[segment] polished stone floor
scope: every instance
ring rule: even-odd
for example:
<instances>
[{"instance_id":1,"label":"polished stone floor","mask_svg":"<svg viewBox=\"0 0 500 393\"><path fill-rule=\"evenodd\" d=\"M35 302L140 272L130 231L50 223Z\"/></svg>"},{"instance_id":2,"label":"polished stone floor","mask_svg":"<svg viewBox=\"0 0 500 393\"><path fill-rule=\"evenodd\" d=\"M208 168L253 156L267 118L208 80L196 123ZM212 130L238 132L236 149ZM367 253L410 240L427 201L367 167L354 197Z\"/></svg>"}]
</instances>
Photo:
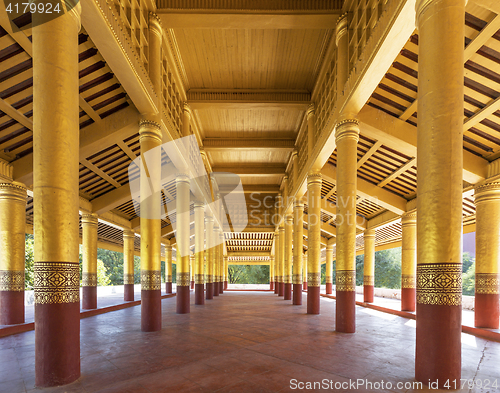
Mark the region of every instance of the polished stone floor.
<instances>
[{"instance_id":1,"label":"polished stone floor","mask_svg":"<svg viewBox=\"0 0 500 393\"><path fill-rule=\"evenodd\" d=\"M306 293L303 306L295 306L269 292L227 292L202 306L191 306L191 314L175 315L175 298L163 299L163 330L155 333L141 333L140 328L140 306L87 318L81 321L81 378L72 384L54 389L34 389L34 331L0 338L0 393L11 393L40 391L47 392L203 392L265 392L294 391L299 382L326 382L334 387L331 391L379 392L384 391L402 392L431 391L427 389L397 388L397 382L412 383L414 374L415 321L357 306L357 334L343 334L334 332L335 300L321 298L321 315L306 315ZM500 383L500 344L463 334L463 377L475 383L476 388L460 390L475 392L496 392L499 388L478 389L477 385L487 379ZM375 383L371 388L353 385L358 380ZM385 390L375 384L383 381ZM387 382L392 383L392 389L387 389Z\"/></svg>"}]
</instances>

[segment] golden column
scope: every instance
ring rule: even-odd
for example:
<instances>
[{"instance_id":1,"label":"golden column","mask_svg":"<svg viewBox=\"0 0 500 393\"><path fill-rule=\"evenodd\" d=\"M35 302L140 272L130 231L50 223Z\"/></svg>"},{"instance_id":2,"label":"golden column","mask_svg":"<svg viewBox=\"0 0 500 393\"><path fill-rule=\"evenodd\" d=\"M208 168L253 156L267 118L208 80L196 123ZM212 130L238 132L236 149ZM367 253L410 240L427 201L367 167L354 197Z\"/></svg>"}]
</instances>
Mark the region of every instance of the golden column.
<instances>
[{"instance_id":1,"label":"golden column","mask_svg":"<svg viewBox=\"0 0 500 393\"><path fill-rule=\"evenodd\" d=\"M124 301L134 301L134 245L135 235L133 231L129 229L125 229L123 232L124 252L124 267L123 271L124 287Z\"/></svg>"},{"instance_id":2,"label":"golden column","mask_svg":"<svg viewBox=\"0 0 500 393\"><path fill-rule=\"evenodd\" d=\"M281 279L279 289L279 296L284 296L285 292L285 233L284 224L281 224L284 226L280 226L278 230L279 230L279 259L280 257L279 265L280 277Z\"/></svg>"},{"instance_id":3,"label":"golden column","mask_svg":"<svg viewBox=\"0 0 500 393\"><path fill-rule=\"evenodd\" d=\"M279 265L279 228L276 228L276 230L274 236L274 245L275 261L274 259L275 267L275 284L274 293L279 295L279 288L281 279L279 275L280 274Z\"/></svg>"},{"instance_id":4,"label":"golden column","mask_svg":"<svg viewBox=\"0 0 500 393\"><path fill-rule=\"evenodd\" d=\"M322 178L320 173L309 173L307 178L308 232L307 288L308 292L307 299L307 314L320 314L320 295L321 273L321 245L320 241L321 229L321 196Z\"/></svg>"},{"instance_id":5,"label":"golden column","mask_svg":"<svg viewBox=\"0 0 500 393\"><path fill-rule=\"evenodd\" d=\"M303 290L307 291L308 289L308 284L307 280L308 274L307 275L308 261L308 253L306 250L303 255Z\"/></svg>"},{"instance_id":6,"label":"golden column","mask_svg":"<svg viewBox=\"0 0 500 393\"><path fill-rule=\"evenodd\" d=\"M294 224L293 237L293 305L302 305L302 292L303 280L302 276L303 260L303 216L304 204L298 199L294 200L293 213L293 220Z\"/></svg>"},{"instance_id":7,"label":"golden column","mask_svg":"<svg viewBox=\"0 0 500 393\"><path fill-rule=\"evenodd\" d=\"M58 386L72 382L80 377L80 309L79 286L79 116L78 33L81 27L80 20L81 7L79 3L69 10L66 2L58 3L65 12L54 19L51 13L32 13L33 36L33 154L35 269L34 275L35 303L35 386L40 387Z\"/></svg>"},{"instance_id":8,"label":"golden column","mask_svg":"<svg viewBox=\"0 0 500 393\"><path fill-rule=\"evenodd\" d=\"M219 238L219 228L216 226L214 230L214 242L213 265L214 265L213 294L215 296L219 296L219 262L220 248L218 244Z\"/></svg>"},{"instance_id":9,"label":"golden column","mask_svg":"<svg viewBox=\"0 0 500 393\"><path fill-rule=\"evenodd\" d=\"M228 286L228 257L226 256L224 256L224 289L227 290Z\"/></svg>"},{"instance_id":10,"label":"golden column","mask_svg":"<svg viewBox=\"0 0 500 393\"><path fill-rule=\"evenodd\" d=\"M97 239L98 219L96 214L90 213L82 213L82 249L83 253L82 274L82 309L97 309Z\"/></svg>"},{"instance_id":11,"label":"golden column","mask_svg":"<svg viewBox=\"0 0 500 393\"><path fill-rule=\"evenodd\" d=\"M402 225L402 247L401 268L402 272L401 283L401 311L415 311L416 295L416 280L417 258L416 249L417 235L416 218L417 220L416 212L407 212L402 215L401 223Z\"/></svg>"},{"instance_id":12,"label":"golden column","mask_svg":"<svg viewBox=\"0 0 500 393\"><path fill-rule=\"evenodd\" d=\"M418 125L417 152L418 169L417 178L417 304L415 376L419 382L438 381L441 389L448 380L460 383L461 373L462 223L464 82L464 33L465 1L455 0L416 0L416 24L419 31Z\"/></svg>"},{"instance_id":13,"label":"golden column","mask_svg":"<svg viewBox=\"0 0 500 393\"><path fill-rule=\"evenodd\" d=\"M273 255L271 255L270 258L270 290L273 291L274 291L275 285L274 286L275 280L275 272L274 259L275 259Z\"/></svg>"},{"instance_id":14,"label":"golden column","mask_svg":"<svg viewBox=\"0 0 500 393\"><path fill-rule=\"evenodd\" d=\"M200 202L194 202L195 228L195 277L195 304L200 305L204 305L204 283L205 279L204 272L204 246L205 240L204 236L205 232L204 224L205 220L204 213L204 204Z\"/></svg>"},{"instance_id":15,"label":"golden column","mask_svg":"<svg viewBox=\"0 0 500 393\"><path fill-rule=\"evenodd\" d=\"M285 250L284 277L284 300L292 300L292 260L293 256L292 251L293 227L293 214L285 214Z\"/></svg>"},{"instance_id":16,"label":"golden column","mask_svg":"<svg viewBox=\"0 0 500 393\"><path fill-rule=\"evenodd\" d=\"M165 275L166 293L171 295L172 291L173 272L172 265L172 246L170 245L165 245Z\"/></svg>"},{"instance_id":17,"label":"golden column","mask_svg":"<svg viewBox=\"0 0 500 393\"><path fill-rule=\"evenodd\" d=\"M26 200L27 194L26 187L20 183L4 183L0 185L0 240L0 325L20 324L25 322L25 301L24 297L25 283L25 254Z\"/></svg>"},{"instance_id":18,"label":"golden column","mask_svg":"<svg viewBox=\"0 0 500 393\"><path fill-rule=\"evenodd\" d=\"M355 333L355 303L356 269L355 265L356 251L356 200L357 178L357 144L359 137L359 127L356 119L346 119L339 122L336 127L337 161L337 204L336 273L336 331L347 333Z\"/></svg>"},{"instance_id":19,"label":"golden column","mask_svg":"<svg viewBox=\"0 0 500 393\"><path fill-rule=\"evenodd\" d=\"M364 273L363 282L364 286L363 290L364 298L364 302L369 303L374 303L374 285L375 263L375 230L371 229L366 229L364 232Z\"/></svg>"},{"instance_id":20,"label":"golden column","mask_svg":"<svg viewBox=\"0 0 500 393\"><path fill-rule=\"evenodd\" d=\"M224 277L224 235L222 229L219 234L220 238L220 243L219 248L220 246L219 261L219 293L223 295Z\"/></svg>"},{"instance_id":21,"label":"golden column","mask_svg":"<svg viewBox=\"0 0 500 393\"><path fill-rule=\"evenodd\" d=\"M190 107L188 103L184 103L183 108L183 121L182 126L183 130L182 132L184 137L191 135L191 131L190 124L192 116L192 112Z\"/></svg>"},{"instance_id":22,"label":"golden column","mask_svg":"<svg viewBox=\"0 0 500 393\"><path fill-rule=\"evenodd\" d=\"M214 249L213 245L214 229L214 221L213 217L207 214L205 218L206 232L206 247L207 251L206 262L207 267L206 274L206 299L208 300L213 299L214 291L213 277L214 273Z\"/></svg>"},{"instance_id":23,"label":"golden column","mask_svg":"<svg viewBox=\"0 0 500 393\"><path fill-rule=\"evenodd\" d=\"M190 240L190 179L188 175L184 173L178 173L176 179L176 222L177 226L176 237L177 245L176 288L176 312L179 314L190 313L190 256L189 252Z\"/></svg>"},{"instance_id":24,"label":"golden column","mask_svg":"<svg viewBox=\"0 0 500 393\"><path fill-rule=\"evenodd\" d=\"M333 245L328 245L326 249L326 253L325 274L326 290L326 294L332 294L333 292Z\"/></svg>"},{"instance_id":25,"label":"golden column","mask_svg":"<svg viewBox=\"0 0 500 393\"><path fill-rule=\"evenodd\" d=\"M194 254L190 254L190 289L194 289L195 273L195 256Z\"/></svg>"},{"instance_id":26,"label":"golden column","mask_svg":"<svg viewBox=\"0 0 500 393\"><path fill-rule=\"evenodd\" d=\"M476 256L475 279L475 327L494 329L499 329L499 321L500 265L500 182L487 182L475 188L476 220Z\"/></svg>"}]
</instances>

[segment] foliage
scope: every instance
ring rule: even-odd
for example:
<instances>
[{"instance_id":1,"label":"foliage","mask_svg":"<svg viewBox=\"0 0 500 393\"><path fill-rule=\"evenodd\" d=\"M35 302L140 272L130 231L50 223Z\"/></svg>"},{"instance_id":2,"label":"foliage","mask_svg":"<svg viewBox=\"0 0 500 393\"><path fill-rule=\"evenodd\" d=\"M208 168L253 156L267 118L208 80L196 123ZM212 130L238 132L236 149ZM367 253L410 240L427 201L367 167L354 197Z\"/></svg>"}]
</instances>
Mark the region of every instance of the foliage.
<instances>
[{"instance_id":1,"label":"foliage","mask_svg":"<svg viewBox=\"0 0 500 393\"><path fill-rule=\"evenodd\" d=\"M104 264L102 260L98 259L97 262L97 286L105 286L109 285L111 281L107 274L107 272Z\"/></svg>"},{"instance_id":2,"label":"foliage","mask_svg":"<svg viewBox=\"0 0 500 393\"><path fill-rule=\"evenodd\" d=\"M464 273L468 272L469 268L474 264L475 260L468 252L464 252L463 254L462 261L463 259L462 272Z\"/></svg>"},{"instance_id":3,"label":"foliage","mask_svg":"<svg viewBox=\"0 0 500 393\"><path fill-rule=\"evenodd\" d=\"M269 266L261 265L228 265L228 279L229 283L234 284L265 284L269 283Z\"/></svg>"},{"instance_id":4,"label":"foliage","mask_svg":"<svg viewBox=\"0 0 500 393\"><path fill-rule=\"evenodd\" d=\"M462 276L463 282L462 292L464 296L465 295L474 296L475 294L475 260L471 258L472 262L467 270ZM465 260L465 253L464 255L464 262Z\"/></svg>"},{"instance_id":5,"label":"foliage","mask_svg":"<svg viewBox=\"0 0 500 393\"><path fill-rule=\"evenodd\" d=\"M34 284L34 238L32 234L26 234L25 237L25 290L33 290Z\"/></svg>"}]
</instances>

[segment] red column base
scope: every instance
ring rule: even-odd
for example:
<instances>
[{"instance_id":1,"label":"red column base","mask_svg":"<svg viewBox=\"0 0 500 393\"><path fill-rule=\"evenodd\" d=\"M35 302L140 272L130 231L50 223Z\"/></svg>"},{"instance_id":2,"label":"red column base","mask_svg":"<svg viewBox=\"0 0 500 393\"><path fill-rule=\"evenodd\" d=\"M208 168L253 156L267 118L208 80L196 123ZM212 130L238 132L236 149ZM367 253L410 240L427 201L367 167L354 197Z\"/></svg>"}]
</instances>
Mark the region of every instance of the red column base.
<instances>
[{"instance_id":1,"label":"red column base","mask_svg":"<svg viewBox=\"0 0 500 393\"><path fill-rule=\"evenodd\" d=\"M198 305L204 305L205 303L205 298L204 300L205 295L204 290L204 284L195 284L195 304Z\"/></svg>"},{"instance_id":2,"label":"red column base","mask_svg":"<svg viewBox=\"0 0 500 393\"><path fill-rule=\"evenodd\" d=\"M364 302L367 303L373 303L374 301L374 286L372 285L364 285L363 293L364 297Z\"/></svg>"},{"instance_id":3,"label":"red column base","mask_svg":"<svg viewBox=\"0 0 500 393\"><path fill-rule=\"evenodd\" d=\"M228 288L228 281L224 281L224 289L227 290Z\"/></svg>"},{"instance_id":4,"label":"red column base","mask_svg":"<svg viewBox=\"0 0 500 393\"><path fill-rule=\"evenodd\" d=\"M280 282L276 281L274 283L274 293L277 294L279 293L279 283Z\"/></svg>"},{"instance_id":5,"label":"red column base","mask_svg":"<svg viewBox=\"0 0 500 393\"><path fill-rule=\"evenodd\" d=\"M332 294L333 292L333 283L326 283L326 294Z\"/></svg>"},{"instance_id":6,"label":"red column base","mask_svg":"<svg viewBox=\"0 0 500 393\"><path fill-rule=\"evenodd\" d=\"M195 287L195 283L196 282L192 281L190 283L190 289L194 289Z\"/></svg>"},{"instance_id":7,"label":"red column base","mask_svg":"<svg viewBox=\"0 0 500 393\"><path fill-rule=\"evenodd\" d=\"M340 291L336 290L336 331L346 333L355 333L355 291Z\"/></svg>"},{"instance_id":8,"label":"red column base","mask_svg":"<svg viewBox=\"0 0 500 393\"><path fill-rule=\"evenodd\" d=\"M80 378L80 305L78 301L74 303L44 304L35 304L35 386L40 387L53 387L68 384Z\"/></svg>"},{"instance_id":9,"label":"red column base","mask_svg":"<svg viewBox=\"0 0 500 393\"><path fill-rule=\"evenodd\" d=\"M455 379L459 385L461 376L461 328L462 306L437 305L417 304L416 341L415 376L416 380L425 383L432 383L437 381L438 388L445 388L444 384L448 381L450 386L454 386Z\"/></svg>"},{"instance_id":10,"label":"red column base","mask_svg":"<svg viewBox=\"0 0 500 393\"><path fill-rule=\"evenodd\" d=\"M172 292L172 282L166 282L165 284L166 294L171 294Z\"/></svg>"},{"instance_id":11,"label":"red column base","mask_svg":"<svg viewBox=\"0 0 500 393\"><path fill-rule=\"evenodd\" d=\"M95 286L83 286L82 289L82 309L96 309L97 307L97 287Z\"/></svg>"},{"instance_id":12,"label":"red column base","mask_svg":"<svg viewBox=\"0 0 500 393\"><path fill-rule=\"evenodd\" d=\"M290 283L285 283L284 286L284 300L292 300L292 284Z\"/></svg>"},{"instance_id":13,"label":"red column base","mask_svg":"<svg viewBox=\"0 0 500 393\"><path fill-rule=\"evenodd\" d=\"M158 331L161 330L161 290L141 290L141 331L146 332Z\"/></svg>"},{"instance_id":14,"label":"red column base","mask_svg":"<svg viewBox=\"0 0 500 393\"><path fill-rule=\"evenodd\" d=\"M320 288L319 286L315 286L313 287L308 287L307 302L307 314L320 314Z\"/></svg>"},{"instance_id":15,"label":"red column base","mask_svg":"<svg viewBox=\"0 0 500 393\"><path fill-rule=\"evenodd\" d=\"M213 285L213 296L219 296L219 282L214 282Z\"/></svg>"},{"instance_id":16,"label":"red column base","mask_svg":"<svg viewBox=\"0 0 500 393\"><path fill-rule=\"evenodd\" d=\"M474 308L475 314L475 322L474 326L480 328L499 329L499 321L500 311L499 306L500 294L479 294L475 293L475 304Z\"/></svg>"},{"instance_id":17,"label":"red column base","mask_svg":"<svg viewBox=\"0 0 500 393\"><path fill-rule=\"evenodd\" d=\"M206 299L209 300L213 299L213 283L206 283Z\"/></svg>"},{"instance_id":18,"label":"red column base","mask_svg":"<svg viewBox=\"0 0 500 393\"><path fill-rule=\"evenodd\" d=\"M177 285L176 302L176 310L177 314L181 314L190 313L190 287L188 286L181 286Z\"/></svg>"},{"instance_id":19,"label":"red column base","mask_svg":"<svg viewBox=\"0 0 500 393\"><path fill-rule=\"evenodd\" d=\"M25 304L24 291L0 291L0 325L7 325L20 324L25 323Z\"/></svg>"},{"instance_id":20,"label":"red column base","mask_svg":"<svg viewBox=\"0 0 500 393\"><path fill-rule=\"evenodd\" d=\"M401 310L404 311L414 312L415 311L416 301L416 288L402 288L401 293Z\"/></svg>"},{"instance_id":21,"label":"red column base","mask_svg":"<svg viewBox=\"0 0 500 393\"><path fill-rule=\"evenodd\" d=\"M270 290L274 290L274 282L271 281L270 284Z\"/></svg>"},{"instance_id":22,"label":"red column base","mask_svg":"<svg viewBox=\"0 0 500 393\"><path fill-rule=\"evenodd\" d=\"M279 286L278 296L284 296L284 284L285 283L281 282L280 281Z\"/></svg>"},{"instance_id":23,"label":"red column base","mask_svg":"<svg viewBox=\"0 0 500 393\"><path fill-rule=\"evenodd\" d=\"M134 284L124 284L124 301L134 301Z\"/></svg>"},{"instance_id":24,"label":"red column base","mask_svg":"<svg viewBox=\"0 0 500 393\"><path fill-rule=\"evenodd\" d=\"M306 291L308 290L308 286L307 282L304 282L303 285L303 290Z\"/></svg>"},{"instance_id":25,"label":"red column base","mask_svg":"<svg viewBox=\"0 0 500 393\"><path fill-rule=\"evenodd\" d=\"M302 305L302 284L293 284L293 305Z\"/></svg>"},{"instance_id":26,"label":"red column base","mask_svg":"<svg viewBox=\"0 0 500 393\"><path fill-rule=\"evenodd\" d=\"M219 293L222 294L224 293L224 282L220 281L222 282L219 282Z\"/></svg>"}]
</instances>

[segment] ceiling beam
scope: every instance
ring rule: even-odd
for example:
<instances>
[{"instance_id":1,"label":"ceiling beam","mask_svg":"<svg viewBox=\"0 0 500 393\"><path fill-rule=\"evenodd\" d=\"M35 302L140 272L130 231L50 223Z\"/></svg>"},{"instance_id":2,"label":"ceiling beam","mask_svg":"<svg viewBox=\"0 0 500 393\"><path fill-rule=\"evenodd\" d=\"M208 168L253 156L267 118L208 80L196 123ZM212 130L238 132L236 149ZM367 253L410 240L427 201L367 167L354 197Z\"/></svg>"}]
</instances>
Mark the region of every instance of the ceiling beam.
<instances>
[{"instance_id":1,"label":"ceiling beam","mask_svg":"<svg viewBox=\"0 0 500 393\"><path fill-rule=\"evenodd\" d=\"M126 184L118 188L116 188L109 192L103 195L98 197L91 200L93 212L99 215L104 213L117 207L131 199L130 184Z\"/></svg>"},{"instance_id":2,"label":"ceiling beam","mask_svg":"<svg viewBox=\"0 0 500 393\"><path fill-rule=\"evenodd\" d=\"M258 166L242 166L238 165L228 166L217 166L213 167L213 172L226 172L242 176L243 175L259 176L278 175L284 175L286 168L284 165L267 165L263 164Z\"/></svg>"},{"instance_id":3,"label":"ceiling beam","mask_svg":"<svg viewBox=\"0 0 500 393\"><path fill-rule=\"evenodd\" d=\"M239 150L250 150L263 149L268 150L293 151L295 144L295 139L272 139L250 138L208 138L203 140L203 145L206 151L223 151L232 150L230 151Z\"/></svg>"},{"instance_id":4,"label":"ceiling beam","mask_svg":"<svg viewBox=\"0 0 500 393\"><path fill-rule=\"evenodd\" d=\"M243 185L243 193L248 194L256 193L259 194L278 194L280 191L280 187L277 185L262 184L264 185ZM223 193L233 192L236 193L240 193L240 190L234 190L231 188L224 187L220 187L219 190Z\"/></svg>"},{"instance_id":5,"label":"ceiling beam","mask_svg":"<svg viewBox=\"0 0 500 393\"><path fill-rule=\"evenodd\" d=\"M417 129L413 126L403 121L370 106L366 106L358 113L358 118L360 122L360 130L361 134L373 139L381 141L386 146L394 149L408 156L413 157L417 157ZM463 153L463 179L471 184L475 184L487 177L487 173L488 161L476 155L464 150Z\"/></svg>"},{"instance_id":6,"label":"ceiling beam","mask_svg":"<svg viewBox=\"0 0 500 393\"><path fill-rule=\"evenodd\" d=\"M497 1L499 0L475 0L475 4L488 9L496 13L496 14L500 14L500 3Z\"/></svg>"},{"instance_id":7,"label":"ceiling beam","mask_svg":"<svg viewBox=\"0 0 500 393\"><path fill-rule=\"evenodd\" d=\"M411 158L408 162L404 164L391 174L377 184L379 187L383 187L397 177L408 170L409 169L416 165L416 158Z\"/></svg>"},{"instance_id":8,"label":"ceiling beam","mask_svg":"<svg viewBox=\"0 0 500 393\"><path fill-rule=\"evenodd\" d=\"M382 144L380 141L376 141L372 147L359 159L357 163L357 167L358 169L375 153Z\"/></svg>"}]
</instances>

